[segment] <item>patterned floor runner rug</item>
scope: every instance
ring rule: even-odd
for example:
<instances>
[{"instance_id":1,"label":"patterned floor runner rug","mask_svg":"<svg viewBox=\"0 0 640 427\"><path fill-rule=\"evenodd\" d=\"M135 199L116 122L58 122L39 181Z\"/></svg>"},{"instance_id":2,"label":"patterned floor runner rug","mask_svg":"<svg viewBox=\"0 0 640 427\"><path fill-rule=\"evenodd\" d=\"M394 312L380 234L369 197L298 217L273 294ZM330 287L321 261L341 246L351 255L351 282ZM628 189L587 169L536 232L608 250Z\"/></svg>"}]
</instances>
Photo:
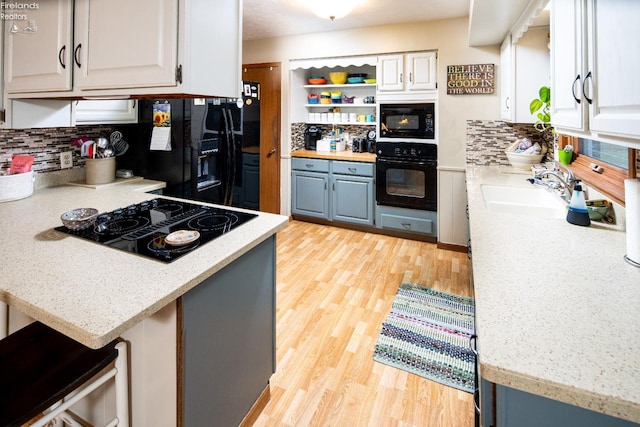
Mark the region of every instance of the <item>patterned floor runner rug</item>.
<instances>
[{"instance_id":1,"label":"patterned floor runner rug","mask_svg":"<svg viewBox=\"0 0 640 427\"><path fill-rule=\"evenodd\" d=\"M474 333L474 316L475 308L473 298L451 294L407 283L403 283L400 287L393 303L391 311L384 323L374 351L374 361L393 366L454 388L473 393L475 386L474 369L475 357L470 347L470 338Z\"/></svg>"}]
</instances>

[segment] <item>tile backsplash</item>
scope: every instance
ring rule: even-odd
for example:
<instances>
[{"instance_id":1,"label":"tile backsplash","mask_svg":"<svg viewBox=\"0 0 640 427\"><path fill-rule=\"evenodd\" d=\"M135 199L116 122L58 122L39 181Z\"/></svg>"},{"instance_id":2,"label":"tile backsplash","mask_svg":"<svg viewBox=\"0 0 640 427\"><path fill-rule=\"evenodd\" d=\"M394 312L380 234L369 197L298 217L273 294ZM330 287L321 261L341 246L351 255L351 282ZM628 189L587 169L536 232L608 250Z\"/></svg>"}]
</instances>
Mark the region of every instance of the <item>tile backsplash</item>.
<instances>
[{"instance_id":1,"label":"tile backsplash","mask_svg":"<svg viewBox=\"0 0 640 427\"><path fill-rule=\"evenodd\" d=\"M508 166L509 162L504 151L514 142L527 136L533 143L537 142L542 146L546 146L548 152L543 160L553 159L554 151L554 136L550 129L540 133L530 124L511 123L502 121L468 120L467 125L466 163L481 165L498 164Z\"/></svg>"},{"instance_id":2,"label":"tile backsplash","mask_svg":"<svg viewBox=\"0 0 640 427\"><path fill-rule=\"evenodd\" d=\"M552 160L554 156L554 136L550 129L542 133L535 130L531 124L523 124L498 121L467 120L467 129L466 163L479 165L489 165L494 164L508 166L509 162L504 152L508 146L517 140L526 137L535 142L546 145L548 150L543 162ZM636 162L637 176L640 176L640 156L636 149Z\"/></svg>"},{"instance_id":3,"label":"tile backsplash","mask_svg":"<svg viewBox=\"0 0 640 427\"><path fill-rule=\"evenodd\" d=\"M304 149L305 144L304 139L304 133L309 125L305 123L291 123L291 150L293 151L301 149ZM350 138L355 137L365 137L367 132L371 129L376 129L373 127L367 127L360 125L340 125L335 128L339 128L348 133ZM328 124L318 124L314 126L321 128L323 136L331 135L332 125ZM347 145L347 150L351 150L350 141Z\"/></svg>"},{"instance_id":4,"label":"tile backsplash","mask_svg":"<svg viewBox=\"0 0 640 427\"><path fill-rule=\"evenodd\" d=\"M51 172L60 170L59 162L59 153L73 150L73 168L84 167L84 160L72 144L73 140L84 135L92 139L102 136L107 136L113 131L113 127L102 125L86 126L51 128L17 129L0 129L0 174L8 172L12 156L19 154L29 154L35 157L33 168L35 172L41 173Z\"/></svg>"}]
</instances>

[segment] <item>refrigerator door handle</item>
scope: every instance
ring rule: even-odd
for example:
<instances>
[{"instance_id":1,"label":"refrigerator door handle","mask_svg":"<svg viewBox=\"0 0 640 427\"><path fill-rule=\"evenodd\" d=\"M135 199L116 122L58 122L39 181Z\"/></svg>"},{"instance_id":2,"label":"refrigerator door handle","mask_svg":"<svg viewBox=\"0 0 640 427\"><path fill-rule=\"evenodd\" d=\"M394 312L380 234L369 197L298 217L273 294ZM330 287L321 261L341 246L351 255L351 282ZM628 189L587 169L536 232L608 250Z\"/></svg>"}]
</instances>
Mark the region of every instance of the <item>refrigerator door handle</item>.
<instances>
[{"instance_id":1,"label":"refrigerator door handle","mask_svg":"<svg viewBox=\"0 0 640 427\"><path fill-rule=\"evenodd\" d=\"M233 190L235 185L236 167L236 151L235 146L236 144L234 131L232 111L226 107L225 112L226 114L225 118L228 143L228 157L227 161L229 166L228 171L228 174L227 196L224 204L231 205L233 200Z\"/></svg>"}]
</instances>

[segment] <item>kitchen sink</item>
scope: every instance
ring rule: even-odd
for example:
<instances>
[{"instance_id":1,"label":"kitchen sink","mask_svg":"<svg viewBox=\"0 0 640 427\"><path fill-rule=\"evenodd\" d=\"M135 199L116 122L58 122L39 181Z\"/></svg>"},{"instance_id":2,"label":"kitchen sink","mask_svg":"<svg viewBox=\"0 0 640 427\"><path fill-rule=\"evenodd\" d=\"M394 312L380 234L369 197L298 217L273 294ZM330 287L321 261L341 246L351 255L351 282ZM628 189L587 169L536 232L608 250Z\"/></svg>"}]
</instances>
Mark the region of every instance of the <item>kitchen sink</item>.
<instances>
[{"instance_id":1,"label":"kitchen sink","mask_svg":"<svg viewBox=\"0 0 640 427\"><path fill-rule=\"evenodd\" d=\"M493 185L483 184L481 189L485 204L488 209L494 211L528 215L552 218L562 218L566 217L567 209L568 205L557 195L541 187L525 187Z\"/></svg>"}]
</instances>

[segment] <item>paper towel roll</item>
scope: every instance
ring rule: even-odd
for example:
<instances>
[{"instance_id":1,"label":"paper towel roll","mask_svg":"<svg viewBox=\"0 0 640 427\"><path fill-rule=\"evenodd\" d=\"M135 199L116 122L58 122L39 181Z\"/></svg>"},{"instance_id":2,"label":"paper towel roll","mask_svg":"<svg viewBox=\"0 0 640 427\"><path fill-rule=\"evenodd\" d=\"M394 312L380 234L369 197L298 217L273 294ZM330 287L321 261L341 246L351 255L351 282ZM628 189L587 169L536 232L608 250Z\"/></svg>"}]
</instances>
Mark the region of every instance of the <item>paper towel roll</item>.
<instances>
[{"instance_id":1,"label":"paper towel roll","mask_svg":"<svg viewBox=\"0 0 640 427\"><path fill-rule=\"evenodd\" d=\"M627 251L626 258L636 264L640 264L640 179L625 179L625 189L626 233Z\"/></svg>"}]
</instances>

